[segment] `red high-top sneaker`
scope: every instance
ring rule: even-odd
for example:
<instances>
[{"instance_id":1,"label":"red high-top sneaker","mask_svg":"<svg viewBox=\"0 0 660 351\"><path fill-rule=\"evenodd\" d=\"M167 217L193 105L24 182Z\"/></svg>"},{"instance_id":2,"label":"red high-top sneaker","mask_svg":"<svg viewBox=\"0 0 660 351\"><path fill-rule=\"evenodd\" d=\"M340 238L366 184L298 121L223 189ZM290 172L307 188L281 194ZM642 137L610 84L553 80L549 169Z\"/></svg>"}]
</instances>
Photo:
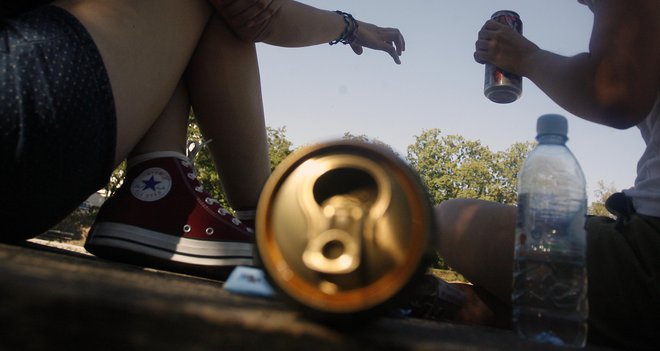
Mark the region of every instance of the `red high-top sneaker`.
<instances>
[{"instance_id":1,"label":"red high-top sneaker","mask_svg":"<svg viewBox=\"0 0 660 351\"><path fill-rule=\"evenodd\" d=\"M224 278L236 265L253 265L254 235L250 229L234 217L204 190L198 180L191 161L182 154L174 152L159 152L140 156L129 160L126 180L117 193L103 204L89 233L85 246L88 251L100 257L150 267L220 279Z\"/></svg>"}]
</instances>

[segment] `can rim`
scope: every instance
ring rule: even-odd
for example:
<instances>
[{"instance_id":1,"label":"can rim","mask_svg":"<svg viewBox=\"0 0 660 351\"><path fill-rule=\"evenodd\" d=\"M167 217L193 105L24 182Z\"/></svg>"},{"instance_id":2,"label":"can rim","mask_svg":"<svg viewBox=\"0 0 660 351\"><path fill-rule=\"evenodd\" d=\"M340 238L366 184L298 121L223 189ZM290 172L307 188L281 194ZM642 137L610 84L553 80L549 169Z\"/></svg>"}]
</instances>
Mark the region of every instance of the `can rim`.
<instances>
[{"instance_id":1,"label":"can rim","mask_svg":"<svg viewBox=\"0 0 660 351\"><path fill-rule=\"evenodd\" d=\"M377 282L356 290L334 295L329 295L314 289L312 285L287 268L288 262L274 242L276 233L271 232L270 207L279 188L296 167L302 164L305 160L337 150L345 150L351 154L361 150L374 154L381 154L377 151L386 148L375 145L351 141L339 141L325 143L304 148L284 162L273 174L264 188L257 211L257 248L259 252L261 263L268 274L269 279L282 291L296 302L306 307L325 313L341 314L363 312L378 307L402 291L415 274L424 259L424 254L431 242L431 234L435 224L431 205L418 200L411 203L418 215L426 218L426 220L416 221L415 239L411 250L415 252L405 263L400 265L392 272L383 277L379 278ZM403 172L402 178L407 178L412 172L405 163L394 155L383 154L384 160L373 160L391 162L397 170ZM405 186L419 197L426 196L423 188L417 189L421 185L411 179ZM262 257L264 252L268 253L268 257Z\"/></svg>"},{"instance_id":2,"label":"can rim","mask_svg":"<svg viewBox=\"0 0 660 351\"><path fill-rule=\"evenodd\" d=\"M512 15L517 17L520 18L520 15L516 12L512 10L501 10L497 11L491 15L491 19L493 19L499 16L507 14L508 15Z\"/></svg>"}]
</instances>

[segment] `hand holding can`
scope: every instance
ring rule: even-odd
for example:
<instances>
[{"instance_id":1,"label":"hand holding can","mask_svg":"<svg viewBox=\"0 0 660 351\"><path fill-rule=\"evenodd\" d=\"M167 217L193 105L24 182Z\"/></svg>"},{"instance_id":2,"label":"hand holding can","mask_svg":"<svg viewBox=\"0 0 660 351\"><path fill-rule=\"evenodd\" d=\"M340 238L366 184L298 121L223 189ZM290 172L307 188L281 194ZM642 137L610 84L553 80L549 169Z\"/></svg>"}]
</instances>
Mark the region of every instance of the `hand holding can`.
<instances>
[{"instance_id":1,"label":"hand holding can","mask_svg":"<svg viewBox=\"0 0 660 351\"><path fill-rule=\"evenodd\" d=\"M522 95L522 77L506 71L490 63L485 63L484 95L492 101L498 103L510 103L515 101ZM505 24L509 26L521 34L523 25L519 15L515 12L507 10L502 10L494 13L491 17L492 20Z\"/></svg>"}]
</instances>

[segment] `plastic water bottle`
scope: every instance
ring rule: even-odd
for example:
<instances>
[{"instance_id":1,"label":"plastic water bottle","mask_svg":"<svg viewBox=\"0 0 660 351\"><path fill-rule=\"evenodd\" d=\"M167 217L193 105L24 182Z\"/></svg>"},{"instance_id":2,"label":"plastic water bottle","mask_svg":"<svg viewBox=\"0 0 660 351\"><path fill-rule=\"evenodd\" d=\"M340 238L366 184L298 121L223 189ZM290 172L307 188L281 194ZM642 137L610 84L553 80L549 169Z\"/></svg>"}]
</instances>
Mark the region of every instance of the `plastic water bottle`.
<instances>
[{"instance_id":1,"label":"plastic water bottle","mask_svg":"<svg viewBox=\"0 0 660 351\"><path fill-rule=\"evenodd\" d=\"M584 175L575 157L566 146L567 136L567 120L561 115L542 115L537 122L537 146L528 156L519 174L518 181L518 208L515 241L512 300L514 330L523 337L541 342L567 346L582 347L586 344L588 311L587 290L585 214L587 201Z\"/></svg>"}]
</instances>

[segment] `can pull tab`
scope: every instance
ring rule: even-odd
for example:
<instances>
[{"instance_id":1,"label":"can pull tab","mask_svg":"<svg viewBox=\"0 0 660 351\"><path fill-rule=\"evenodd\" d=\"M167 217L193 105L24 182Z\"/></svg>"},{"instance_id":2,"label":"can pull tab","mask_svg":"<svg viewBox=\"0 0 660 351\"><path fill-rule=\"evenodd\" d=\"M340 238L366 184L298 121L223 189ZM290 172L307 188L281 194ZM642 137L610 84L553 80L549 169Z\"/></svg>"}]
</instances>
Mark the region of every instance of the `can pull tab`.
<instances>
[{"instance_id":1,"label":"can pull tab","mask_svg":"<svg viewBox=\"0 0 660 351\"><path fill-rule=\"evenodd\" d=\"M363 238L363 230L368 214L368 208L364 202L353 196L344 194L334 196L321 203L321 220L313 224L310 229L310 237L302 257L305 265L310 269L318 272L330 274L347 274L355 271L360 264L360 260Z\"/></svg>"}]
</instances>

